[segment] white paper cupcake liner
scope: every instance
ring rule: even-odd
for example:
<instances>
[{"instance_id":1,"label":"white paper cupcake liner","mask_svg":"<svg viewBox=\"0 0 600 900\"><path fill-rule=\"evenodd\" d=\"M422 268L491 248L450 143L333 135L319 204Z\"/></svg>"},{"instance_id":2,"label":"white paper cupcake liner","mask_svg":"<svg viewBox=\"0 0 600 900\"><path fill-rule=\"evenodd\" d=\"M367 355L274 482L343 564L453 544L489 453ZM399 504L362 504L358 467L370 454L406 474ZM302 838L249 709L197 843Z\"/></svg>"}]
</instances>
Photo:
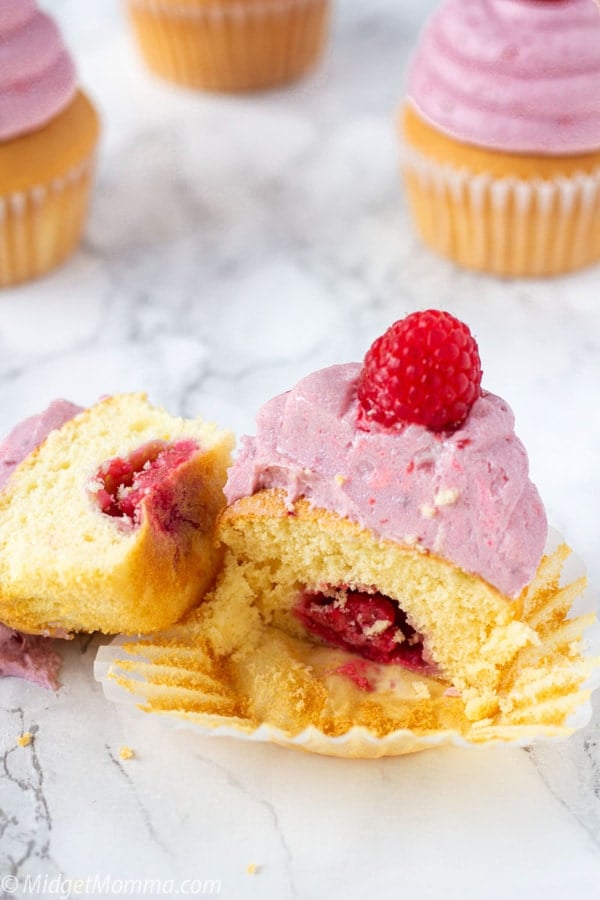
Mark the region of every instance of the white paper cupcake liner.
<instances>
[{"instance_id":1,"label":"white paper cupcake liner","mask_svg":"<svg viewBox=\"0 0 600 900\"><path fill-rule=\"evenodd\" d=\"M194 654L194 643L179 641L176 636L157 652L150 652L142 639L120 637L98 651L94 671L107 699L142 710L152 705L151 711L180 727L189 728L202 735L221 736L253 741L264 741L326 755L350 757L377 757L404 754L446 745L470 747L502 743L525 746L537 740L563 737L584 726L591 715L590 693L600 683L600 627L596 618L597 597L589 587L578 594L565 621L553 624L554 594L547 599L543 641L536 651L538 659L542 659L556 641L560 630L563 637L572 627L576 643L583 634L580 659L562 658L549 670L534 671L532 678L532 706L519 717L508 715L497 720L476 722L468 731L442 729L428 734L401 728L380 737L361 726L354 726L340 736L329 736L313 726L292 734L269 722L255 723L235 713L227 714L227 689L209 674L201 674L189 661ZM551 699L556 708L565 710L564 720L546 722L540 711L547 700L535 680L556 676L559 669L564 687ZM182 679L173 678L174 670L164 668L159 653L173 646L182 653L186 687L172 687ZM572 584L586 574L580 559L571 553L563 570L560 587ZM546 553L551 554L563 542L554 530L549 537ZM544 620L544 605L537 604L535 617ZM195 691L199 704L188 704ZM517 703L524 703L521 684ZM529 660L523 667L533 664L535 670L535 660ZM185 665L186 653L188 661L188 672Z\"/></svg>"},{"instance_id":2,"label":"white paper cupcake liner","mask_svg":"<svg viewBox=\"0 0 600 900\"><path fill-rule=\"evenodd\" d=\"M86 218L89 195L95 167L95 156L93 155L58 177L47 183L37 184L26 190L12 192L0 197L0 286L6 286L41 275L64 260L79 242Z\"/></svg>"},{"instance_id":3,"label":"white paper cupcake liner","mask_svg":"<svg viewBox=\"0 0 600 900\"><path fill-rule=\"evenodd\" d=\"M513 177L499 178L438 162L403 144L401 161L417 226L426 242L439 252L468 267L503 275L546 275L569 271L600 260L600 169L549 178L520 179Z\"/></svg>"}]
</instances>

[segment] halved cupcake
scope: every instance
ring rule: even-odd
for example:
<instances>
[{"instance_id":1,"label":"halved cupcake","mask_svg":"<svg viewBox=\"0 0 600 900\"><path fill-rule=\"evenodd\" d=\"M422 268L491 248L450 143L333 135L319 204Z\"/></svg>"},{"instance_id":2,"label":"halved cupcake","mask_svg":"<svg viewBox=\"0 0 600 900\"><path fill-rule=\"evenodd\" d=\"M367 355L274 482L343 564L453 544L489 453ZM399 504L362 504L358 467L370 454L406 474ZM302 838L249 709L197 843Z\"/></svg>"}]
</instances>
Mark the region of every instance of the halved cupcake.
<instances>
[{"instance_id":1,"label":"halved cupcake","mask_svg":"<svg viewBox=\"0 0 600 900\"><path fill-rule=\"evenodd\" d=\"M584 578L561 582L561 571L570 551L562 544L545 554L548 523L537 491L529 479L527 454L514 432L513 416L505 401L480 389L481 370L477 348L468 328L448 314L430 310L398 322L372 346L363 363L330 367L305 378L289 392L267 403L258 414L256 438L246 438L225 486L229 505L220 517L218 531L225 548L223 570L207 602L174 630L149 640L109 649L100 656L100 676L127 689L150 710L173 713L201 725L264 733L282 742L339 755L375 755L405 752L455 737L476 741L568 732L568 717L583 702L589 665L581 656L581 637L591 618L567 619L575 598L584 590Z\"/></svg>"},{"instance_id":2,"label":"halved cupcake","mask_svg":"<svg viewBox=\"0 0 600 900\"><path fill-rule=\"evenodd\" d=\"M214 537L215 520L225 503L223 491L233 440L231 435L199 419L179 419L149 404L144 394L125 394L108 397L85 411L61 402L42 417L23 423L4 444L2 455L8 477L0 495L0 622L29 634L59 634L81 631L144 633L170 626L197 603L213 582L222 556Z\"/></svg>"}]
</instances>

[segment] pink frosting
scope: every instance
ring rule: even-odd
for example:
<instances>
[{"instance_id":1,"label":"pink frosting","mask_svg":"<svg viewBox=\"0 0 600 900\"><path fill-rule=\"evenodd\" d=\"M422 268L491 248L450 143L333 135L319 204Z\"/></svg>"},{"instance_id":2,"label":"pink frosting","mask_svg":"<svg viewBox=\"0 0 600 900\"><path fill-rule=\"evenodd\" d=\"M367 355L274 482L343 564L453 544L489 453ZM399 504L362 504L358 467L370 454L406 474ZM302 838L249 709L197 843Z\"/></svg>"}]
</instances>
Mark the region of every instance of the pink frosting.
<instances>
[{"instance_id":1,"label":"pink frosting","mask_svg":"<svg viewBox=\"0 0 600 900\"><path fill-rule=\"evenodd\" d=\"M600 149L600 16L593 0L445 0L426 25L409 71L408 97L422 117L443 132L459 140L492 149L537 154L576 154Z\"/></svg>"},{"instance_id":2,"label":"pink frosting","mask_svg":"<svg viewBox=\"0 0 600 900\"><path fill-rule=\"evenodd\" d=\"M0 624L0 676L15 676L24 678L45 688L58 689L57 677L62 660L55 650L51 638L27 635ZM42 443L51 431L58 428L82 411L81 407L64 400L56 400L45 411L30 417L18 424L0 444L0 490L4 486L15 468L38 446ZM0 3L0 27L2 26L4 5Z\"/></svg>"},{"instance_id":3,"label":"pink frosting","mask_svg":"<svg viewBox=\"0 0 600 900\"><path fill-rule=\"evenodd\" d=\"M60 427L84 409L66 400L57 400L52 402L46 410L39 414L34 415L17 424L0 444L0 489L2 488L16 467L35 449L39 446L51 431Z\"/></svg>"},{"instance_id":4,"label":"pink frosting","mask_svg":"<svg viewBox=\"0 0 600 900\"><path fill-rule=\"evenodd\" d=\"M53 641L49 638L22 634L0 623L0 676L11 676L23 678L48 689L56 690L59 686L58 675L62 662L61 658L54 648Z\"/></svg>"},{"instance_id":5,"label":"pink frosting","mask_svg":"<svg viewBox=\"0 0 600 900\"><path fill-rule=\"evenodd\" d=\"M238 457L230 470L225 493L229 503L265 488L284 488L290 503L304 495L313 507L329 509L368 528L380 537L419 546L445 558L469 573L477 574L508 596L515 597L534 575L542 555L547 533L546 515L537 490L528 477L528 454L514 432L514 417L506 402L489 392L476 401L464 425L454 433L436 434L417 424L390 431L377 425L368 432L357 428L356 382L360 371L360 364L345 364L318 371L301 380L294 389L269 401L258 413L256 438L244 437Z\"/></svg>"},{"instance_id":6,"label":"pink frosting","mask_svg":"<svg viewBox=\"0 0 600 900\"><path fill-rule=\"evenodd\" d=\"M34 0L0 0L0 140L8 140L41 127L46 124L66 107L73 97L76 89L76 76L74 66L57 27L51 18L39 10Z\"/></svg>"}]
</instances>

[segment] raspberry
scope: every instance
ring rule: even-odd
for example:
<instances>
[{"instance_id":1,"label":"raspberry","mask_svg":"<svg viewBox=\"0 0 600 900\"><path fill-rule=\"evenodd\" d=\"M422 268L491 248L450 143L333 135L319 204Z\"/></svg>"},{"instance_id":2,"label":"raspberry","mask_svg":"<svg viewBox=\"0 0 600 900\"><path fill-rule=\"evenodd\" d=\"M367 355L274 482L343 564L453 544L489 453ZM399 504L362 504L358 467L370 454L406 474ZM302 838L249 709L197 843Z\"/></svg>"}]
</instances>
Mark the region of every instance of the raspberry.
<instances>
[{"instance_id":1,"label":"raspberry","mask_svg":"<svg viewBox=\"0 0 600 900\"><path fill-rule=\"evenodd\" d=\"M408 623L405 614L393 600L377 592L369 593L343 586L332 588L325 586L323 591L305 591L292 611L308 631L331 646L337 647L356 653L366 659L383 664L396 663L414 671L433 671L423 659L423 640Z\"/></svg>"},{"instance_id":2,"label":"raspberry","mask_svg":"<svg viewBox=\"0 0 600 900\"><path fill-rule=\"evenodd\" d=\"M198 449L195 440L182 439L172 444L159 440L150 441L135 450L127 457L116 457L106 461L100 466L92 482L90 490L103 513L109 516L128 520L135 525L140 524L140 513L142 502L146 501L153 517L165 530L169 530L170 518L177 518L178 513L173 496L173 476L178 467L190 459Z\"/></svg>"},{"instance_id":3,"label":"raspberry","mask_svg":"<svg viewBox=\"0 0 600 900\"><path fill-rule=\"evenodd\" d=\"M388 427L403 423L418 423L433 431L454 430L464 422L474 402L481 393L481 365L477 345L468 327L447 312L435 310L414 313L395 323L373 343L366 355L358 383L359 421L360 427L367 428L372 420Z\"/></svg>"}]
</instances>

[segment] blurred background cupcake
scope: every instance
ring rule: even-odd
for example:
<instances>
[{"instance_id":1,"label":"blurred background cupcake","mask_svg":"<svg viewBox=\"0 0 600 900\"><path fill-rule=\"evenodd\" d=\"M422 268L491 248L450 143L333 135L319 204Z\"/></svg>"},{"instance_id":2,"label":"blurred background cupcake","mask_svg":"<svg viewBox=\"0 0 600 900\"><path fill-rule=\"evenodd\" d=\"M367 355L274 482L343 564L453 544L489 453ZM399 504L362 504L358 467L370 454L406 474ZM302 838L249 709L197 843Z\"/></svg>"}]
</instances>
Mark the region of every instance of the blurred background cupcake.
<instances>
[{"instance_id":1,"label":"blurred background cupcake","mask_svg":"<svg viewBox=\"0 0 600 900\"><path fill-rule=\"evenodd\" d=\"M0 286L6 286L41 275L64 260L78 244L85 221L93 172L94 152L99 132L98 118L89 100L77 87L74 66L55 24L32 0L0 0Z\"/></svg>"},{"instance_id":2,"label":"blurred background cupcake","mask_svg":"<svg viewBox=\"0 0 600 900\"><path fill-rule=\"evenodd\" d=\"M326 38L330 0L126 0L129 16L142 54L149 68L162 77L185 86L225 91L240 91L266 88L297 79L313 67L321 56Z\"/></svg>"},{"instance_id":3,"label":"blurred background cupcake","mask_svg":"<svg viewBox=\"0 0 600 900\"><path fill-rule=\"evenodd\" d=\"M600 260L600 16L593 0L445 0L426 24L409 71L407 100L402 113L403 167L412 215L422 237L433 249L464 266L500 275L541 276L563 273Z\"/></svg>"}]
</instances>

